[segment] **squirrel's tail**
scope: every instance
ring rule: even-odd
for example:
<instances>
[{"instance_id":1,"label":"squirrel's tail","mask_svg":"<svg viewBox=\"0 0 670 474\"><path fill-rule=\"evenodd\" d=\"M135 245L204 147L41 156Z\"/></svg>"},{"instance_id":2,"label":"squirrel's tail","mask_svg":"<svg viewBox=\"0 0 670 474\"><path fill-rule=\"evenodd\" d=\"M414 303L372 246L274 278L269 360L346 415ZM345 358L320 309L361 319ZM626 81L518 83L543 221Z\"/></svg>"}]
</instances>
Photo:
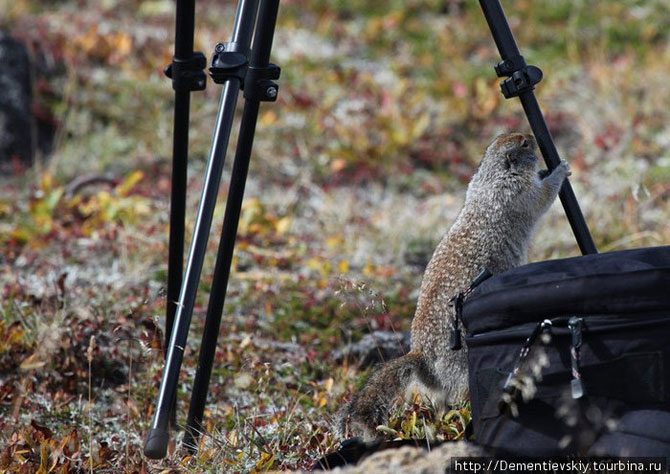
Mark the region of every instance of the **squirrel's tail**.
<instances>
[{"instance_id":1,"label":"squirrel's tail","mask_svg":"<svg viewBox=\"0 0 670 474\"><path fill-rule=\"evenodd\" d=\"M373 373L364 386L336 415L336 428L341 437L350 437L354 434L363 434L364 439L376 438L376 427L387 422L390 410L397 399L405 394L406 390L411 383L416 381L429 388L437 389L439 385L431 365L423 353L412 351L403 356L385 363L380 369Z\"/></svg>"}]
</instances>

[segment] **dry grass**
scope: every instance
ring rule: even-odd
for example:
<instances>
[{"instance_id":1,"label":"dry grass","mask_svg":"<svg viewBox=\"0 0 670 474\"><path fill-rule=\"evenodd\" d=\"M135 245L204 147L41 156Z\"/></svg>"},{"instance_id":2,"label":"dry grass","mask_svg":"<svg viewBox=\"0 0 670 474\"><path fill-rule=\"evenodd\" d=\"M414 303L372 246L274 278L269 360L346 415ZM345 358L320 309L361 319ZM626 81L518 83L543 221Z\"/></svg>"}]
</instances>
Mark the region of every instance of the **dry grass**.
<instances>
[{"instance_id":1,"label":"dry grass","mask_svg":"<svg viewBox=\"0 0 670 474\"><path fill-rule=\"evenodd\" d=\"M159 71L171 56L172 2L115 0L92 2L22 0L11 4L0 23L34 43L34 52L62 66L43 72L39 100L60 122L54 155L28 172L0 179L0 471L29 472L40 469L107 472L240 472L303 468L338 444L329 430L330 415L367 375L353 360L341 365L331 359L330 352L374 329L407 330L413 312L423 264L461 206L465 183L486 143L498 132L527 128L517 102L501 100L491 66L497 59L477 5L468 3L463 12L444 13L442 1L375 3L295 0L282 5L274 57L283 69L279 102L263 105L200 450L189 458L177 442L164 462L147 461L140 455L161 371L171 123L171 88ZM670 88L667 84L670 56L665 16L657 13L663 2L602 2L592 8L582 1L528 2L505 2L523 50L547 75L537 91L562 155L572 162L572 182L600 250L609 250L670 243ZM192 222L219 89L210 84L206 93L194 94L189 216ZM178 394L178 421L184 421L222 216L218 208ZM531 257L536 260L578 253L558 204L540 227ZM196 44L206 52L228 35L231 7L203 1ZM419 401L389 422L403 436L426 431L414 415L430 413ZM108 175L112 183L92 185L69 197L66 187L75 177L90 173ZM460 432L465 410L439 425Z\"/></svg>"}]
</instances>

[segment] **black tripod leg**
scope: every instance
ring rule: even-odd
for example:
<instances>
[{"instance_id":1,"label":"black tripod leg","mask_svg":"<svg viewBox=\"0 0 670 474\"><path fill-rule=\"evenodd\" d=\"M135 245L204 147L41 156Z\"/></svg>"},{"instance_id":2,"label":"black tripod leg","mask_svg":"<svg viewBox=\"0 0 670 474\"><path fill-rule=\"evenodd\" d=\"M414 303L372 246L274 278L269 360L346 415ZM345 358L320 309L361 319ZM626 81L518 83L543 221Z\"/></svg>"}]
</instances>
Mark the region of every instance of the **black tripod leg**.
<instances>
[{"instance_id":1,"label":"black tripod leg","mask_svg":"<svg viewBox=\"0 0 670 474\"><path fill-rule=\"evenodd\" d=\"M533 91L534 86L542 77L541 71L533 66L527 66L519 51L499 0L480 0L480 4L498 49L503 61L496 68L497 75L509 77L500 85L506 98L518 96L542 154L549 169L556 167L561 161ZM569 181L566 179L560 191L559 196L569 222L582 254L591 254L598 253L589 230Z\"/></svg>"},{"instance_id":2,"label":"black tripod leg","mask_svg":"<svg viewBox=\"0 0 670 474\"><path fill-rule=\"evenodd\" d=\"M175 38L175 52L172 65L168 68L168 75L173 78L173 87L175 91L173 135L173 155L171 181L168 270L165 339L164 355L166 356L168 343L171 335L183 273L185 213L190 103L190 91L204 89L206 82L205 76L201 69L196 71L199 65L195 61L193 48L194 30L195 0L178 0L176 11ZM181 77L180 65L190 65L188 79ZM174 424L174 406L171 418ZM197 76L197 81L192 80Z\"/></svg>"},{"instance_id":3,"label":"black tripod leg","mask_svg":"<svg viewBox=\"0 0 670 474\"><path fill-rule=\"evenodd\" d=\"M173 130L173 151L170 211L170 226L166 318L166 343L165 350L167 354L167 347L172 329L183 271L184 229L186 190L190 97L190 90L184 83L179 86L175 85L174 121ZM181 0L176 3L175 50L174 61L181 61L190 59L193 53L194 19L195 0Z\"/></svg>"},{"instance_id":4,"label":"black tripod leg","mask_svg":"<svg viewBox=\"0 0 670 474\"><path fill-rule=\"evenodd\" d=\"M166 341L165 349L166 353L176 311L183 271L187 167L190 105L190 92L200 90L204 90L206 86L206 77L203 71L206 65L206 59L202 53L193 51L194 31L195 0L178 0L176 11L175 38L175 52L172 63L166 70L166 75L171 78L175 92L173 138L173 156L172 169L168 271L166 317Z\"/></svg>"},{"instance_id":5,"label":"black tripod leg","mask_svg":"<svg viewBox=\"0 0 670 474\"><path fill-rule=\"evenodd\" d=\"M189 91L176 91L175 96L174 129L172 175L170 209L168 271L165 338L166 338L164 351L167 355L167 347L172 330L183 272L185 211L186 191L188 134L190 95Z\"/></svg>"},{"instance_id":6,"label":"black tripod leg","mask_svg":"<svg viewBox=\"0 0 670 474\"><path fill-rule=\"evenodd\" d=\"M249 143L248 150L250 150L259 103L246 103L243 114L243 124L252 121L252 125L242 126L240 133L240 140L233 167L221 238L218 249L210 298L208 306L197 369L192 393L184 438L184 445L192 452L197 451L197 441L202 430L202 420L217 343L218 336L229 276L240 213L249 164L249 155L240 156L241 145L244 135L250 136L246 139Z\"/></svg>"},{"instance_id":7,"label":"black tripod leg","mask_svg":"<svg viewBox=\"0 0 670 474\"><path fill-rule=\"evenodd\" d=\"M169 439L168 426L170 409L174 401L194 304L203 263L225 157L233 121L235 107L241 84L239 79L232 77L225 82L221 98L210 154L207 165L204 183L182 286L173 329L167 351L167 357L153 419L144 448L145 455L156 460L165 456ZM246 50L249 46L256 14L257 0L239 0L231 42Z\"/></svg>"},{"instance_id":8,"label":"black tripod leg","mask_svg":"<svg viewBox=\"0 0 670 474\"><path fill-rule=\"evenodd\" d=\"M560 158L535 96L532 91L519 95L522 105L538 144L539 149L544 157L548 167L552 169L560 163ZM596 247L576 198L570 182L566 179L559 193L559 197L563 206L570 225L579 247L582 255L598 253Z\"/></svg>"},{"instance_id":9,"label":"black tripod leg","mask_svg":"<svg viewBox=\"0 0 670 474\"><path fill-rule=\"evenodd\" d=\"M211 292L203 335L198 365L192 393L184 440L184 445L192 452L197 451L197 442L202 429L202 422L209 384L229 278L239 220L256 126L261 96L274 86L265 81L256 85L258 95L250 90L254 85L249 82L245 83L245 97L251 96L245 102L227 201L221 238L219 244ZM250 62L250 69L263 70L268 68L270 53L276 20L279 0L261 0L256 28L256 34ZM267 98L276 98L276 87Z\"/></svg>"}]
</instances>

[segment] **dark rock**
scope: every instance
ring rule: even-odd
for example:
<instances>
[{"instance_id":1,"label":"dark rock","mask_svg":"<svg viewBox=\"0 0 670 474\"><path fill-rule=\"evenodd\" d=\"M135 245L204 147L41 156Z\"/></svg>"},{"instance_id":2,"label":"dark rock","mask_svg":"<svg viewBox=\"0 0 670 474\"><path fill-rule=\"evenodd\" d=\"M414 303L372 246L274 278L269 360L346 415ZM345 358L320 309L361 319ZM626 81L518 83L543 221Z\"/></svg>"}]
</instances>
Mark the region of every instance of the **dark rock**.
<instances>
[{"instance_id":1,"label":"dark rock","mask_svg":"<svg viewBox=\"0 0 670 474\"><path fill-rule=\"evenodd\" d=\"M336 350L331 353L331 357L338 362L346 360L350 363L354 363L363 368L367 367L399 357L408 352L410 347L410 334L406 332L376 331L372 333L367 334L359 341L349 344L342 348Z\"/></svg>"},{"instance_id":2,"label":"dark rock","mask_svg":"<svg viewBox=\"0 0 670 474\"><path fill-rule=\"evenodd\" d=\"M33 163L34 149L34 124L31 110L32 96L30 67L30 59L25 46L7 34L0 31L0 96L0 167L5 168L8 164L29 166Z\"/></svg>"}]
</instances>

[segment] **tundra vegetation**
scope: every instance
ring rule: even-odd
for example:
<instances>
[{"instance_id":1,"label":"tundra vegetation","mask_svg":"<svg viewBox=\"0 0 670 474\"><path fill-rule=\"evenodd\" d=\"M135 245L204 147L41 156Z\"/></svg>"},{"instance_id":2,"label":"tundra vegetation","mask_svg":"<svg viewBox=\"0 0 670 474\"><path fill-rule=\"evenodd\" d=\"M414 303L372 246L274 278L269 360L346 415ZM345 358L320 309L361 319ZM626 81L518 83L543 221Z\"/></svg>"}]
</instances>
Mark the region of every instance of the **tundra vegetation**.
<instances>
[{"instance_id":1,"label":"tundra vegetation","mask_svg":"<svg viewBox=\"0 0 670 474\"><path fill-rule=\"evenodd\" d=\"M486 144L499 132L528 129L518 103L501 98L492 66L499 60L477 3L454 0L368 1L286 0L281 6L272 60L283 68L278 102L262 106L200 449L191 457L175 442L166 461L148 461L140 454L161 375L164 318L172 120L172 89L161 71L172 55L174 1L0 0L0 27L27 43L34 59L34 110L38 123L56 125L53 151L27 170L15 162L0 178L0 468L4 472L210 472L305 468L338 445L329 428L330 416L369 373L354 356L339 361L333 352L373 331L408 330L424 265L460 207L466 185ZM537 93L562 156L571 162L573 185L600 250L670 244L670 86L670 20L662 0L605 2L512 0L503 2L524 55L546 73ZM398 412L381 433L391 438L431 436L459 440L469 416L467 405L437 419L425 400L415 399ZM187 228L192 226L220 90L210 82L206 92L193 94ZM217 209L178 394L178 421L184 422L224 209ZM230 36L233 2L199 0L196 48L210 55L214 45ZM560 206L556 204L536 235L531 261L578 254ZM219 198L225 199L230 166L229 156Z\"/></svg>"}]
</instances>

